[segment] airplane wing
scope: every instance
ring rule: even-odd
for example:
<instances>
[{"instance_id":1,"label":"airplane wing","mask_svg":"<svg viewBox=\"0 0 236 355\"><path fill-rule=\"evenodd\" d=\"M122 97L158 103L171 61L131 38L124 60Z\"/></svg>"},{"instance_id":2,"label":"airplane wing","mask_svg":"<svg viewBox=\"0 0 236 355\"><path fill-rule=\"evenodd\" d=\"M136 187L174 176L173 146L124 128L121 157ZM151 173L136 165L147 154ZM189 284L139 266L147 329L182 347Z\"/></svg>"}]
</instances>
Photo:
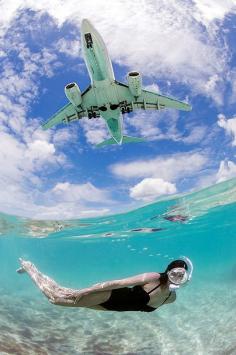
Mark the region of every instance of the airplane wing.
<instances>
[{"instance_id":1,"label":"airplane wing","mask_svg":"<svg viewBox=\"0 0 236 355\"><path fill-rule=\"evenodd\" d=\"M158 110L168 108L172 108L185 111L191 111L191 106L184 102L153 92L143 89L140 96L136 99L131 93L128 86L122 83L116 82L117 86L118 95L121 102L127 102L128 106L130 106L131 110L136 109L143 109Z\"/></svg>"},{"instance_id":2,"label":"airplane wing","mask_svg":"<svg viewBox=\"0 0 236 355\"><path fill-rule=\"evenodd\" d=\"M81 107L78 107L78 111L71 103L69 103L62 108L53 115L47 122L42 125L43 129L48 129L58 124L63 123L68 123L72 121L80 119L88 116L88 109L94 105L91 104L95 102L95 101L93 89L92 89L90 85L82 94L82 102ZM93 111L97 111L95 110L93 109Z\"/></svg>"},{"instance_id":3,"label":"airplane wing","mask_svg":"<svg viewBox=\"0 0 236 355\"><path fill-rule=\"evenodd\" d=\"M68 103L68 104L54 114L47 122L42 125L43 129L48 129L58 124L63 123L67 123L73 120L78 119L83 117L82 115L80 118L80 114L75 110L74 106L70 103Z\"/></svg>"}]
</instances>

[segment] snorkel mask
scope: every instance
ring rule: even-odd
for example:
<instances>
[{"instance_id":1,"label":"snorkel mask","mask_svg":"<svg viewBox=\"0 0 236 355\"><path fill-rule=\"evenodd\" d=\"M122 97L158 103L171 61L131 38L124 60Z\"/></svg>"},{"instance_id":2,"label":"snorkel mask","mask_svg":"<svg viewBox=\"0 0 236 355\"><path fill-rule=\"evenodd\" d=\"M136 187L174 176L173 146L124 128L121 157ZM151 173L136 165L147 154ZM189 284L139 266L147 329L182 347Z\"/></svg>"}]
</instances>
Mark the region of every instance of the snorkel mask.
<instances>
[{"instance_id":1,"label":"snorkel mask","mask_svg":"<svg viewBox=\"0 0 236 355\"><path fill-rule=\"evenodd\" d=\"M181 257L181 260L185 261L185 262L187 265L187 270L183 267L177 267L173 268L167 272L168 280L169 278L170 283L169 287L170 291L173 291L177 289L181 286L186 285L187 282L191 280L193 269L193 265L191 261L186 257Z\"/></svg>"}]
</instances>

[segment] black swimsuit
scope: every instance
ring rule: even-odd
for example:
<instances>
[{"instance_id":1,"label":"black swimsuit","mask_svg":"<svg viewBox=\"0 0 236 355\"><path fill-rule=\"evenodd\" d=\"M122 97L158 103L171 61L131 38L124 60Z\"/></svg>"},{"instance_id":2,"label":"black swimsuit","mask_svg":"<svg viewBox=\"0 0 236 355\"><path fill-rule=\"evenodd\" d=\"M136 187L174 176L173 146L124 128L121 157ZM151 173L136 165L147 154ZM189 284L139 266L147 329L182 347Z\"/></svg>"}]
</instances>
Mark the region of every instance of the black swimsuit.
<instances>
[{"instance_id":1,"label":"black swimsuit","mask_svg":"<svg viewBox=\"0 0 236 355\"><path fill-rule=\"evenodd\" d=\"M126 311L132 311L151 312L157 309L146 304L150 301L150 293L156 289L160 286L160 284L147 293L142 286L138 285L131 288L127 287L112 290L110 298L105 302L99 305L108 310L119 311L119 312ZM164 304L171 294L171 291L167 297L161 305Z\"/></svg>"}]
</instances>

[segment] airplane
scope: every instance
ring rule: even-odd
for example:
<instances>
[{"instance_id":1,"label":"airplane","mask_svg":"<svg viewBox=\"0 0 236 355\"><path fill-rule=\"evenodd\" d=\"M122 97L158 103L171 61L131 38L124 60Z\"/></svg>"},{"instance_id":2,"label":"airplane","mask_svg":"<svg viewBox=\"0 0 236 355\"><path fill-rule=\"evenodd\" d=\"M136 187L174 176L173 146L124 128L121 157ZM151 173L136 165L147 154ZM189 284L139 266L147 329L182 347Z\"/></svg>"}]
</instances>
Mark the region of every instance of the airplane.
<instances>
[{"instance_id":1,"label":"airplane","mask_svg":"<svg viewBox=\"0 0 236 355\"><path fill-rule=\"evenodd\" d=\"M140 109L145 110L161 110L167 108L171 108L186 111L190 111L192 107L188 104L160 94L142 88L142 77L140 73L136 71L132 71L127 74L127 85L116 80L114 74L112 64L105 44L101 36L88 19L83 19L81 27L81 37L82 51L91 81L91 83L85 91L81 92L79 86L74 82L70 83L65 86L65 94L70 102L53 115L47 122L42 125L43 129L47 129L61 123L69 123L87 117L89 120L97 117L102 117L105 121L111 136L112 137L96 145L99 147L115 144L121 145L122 143L137 142L145 141L145 138L130 137L123 134L123 115Z\"/></svg>"}]
</instances>

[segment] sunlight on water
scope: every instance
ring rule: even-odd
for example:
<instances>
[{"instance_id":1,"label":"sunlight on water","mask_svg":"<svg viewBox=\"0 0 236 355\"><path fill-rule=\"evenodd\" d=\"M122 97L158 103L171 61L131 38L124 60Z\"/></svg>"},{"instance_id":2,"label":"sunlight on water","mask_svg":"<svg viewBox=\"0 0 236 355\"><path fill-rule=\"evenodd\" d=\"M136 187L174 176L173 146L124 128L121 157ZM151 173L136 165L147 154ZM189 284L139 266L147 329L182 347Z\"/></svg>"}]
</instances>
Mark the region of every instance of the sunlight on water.
<instances>
[{"instance_id":1,"label":"sunlight on water","mask_svg":"<svg viewBox=\"0 0 236 355\"><path fill-rule=\"evenodd\" d=\"M30 354L232 354L236 352L235 310L236 282L236 217L236 178L189 195L163 200L128 213L92 219L63 221L38 221L0 214L0 254L1 276L0 353ZM31 260L44 272L64 286L79 288L104 280L121 278L148 271L163 271L169 262L181 255L187 255L194 262L194 272L192 281L189 286L178 291L176 302L150 314L128 312L122 313L60 308L49 304L26 275L21 276L15 273L19 257Z\"/></svg>"}]
</instances>

